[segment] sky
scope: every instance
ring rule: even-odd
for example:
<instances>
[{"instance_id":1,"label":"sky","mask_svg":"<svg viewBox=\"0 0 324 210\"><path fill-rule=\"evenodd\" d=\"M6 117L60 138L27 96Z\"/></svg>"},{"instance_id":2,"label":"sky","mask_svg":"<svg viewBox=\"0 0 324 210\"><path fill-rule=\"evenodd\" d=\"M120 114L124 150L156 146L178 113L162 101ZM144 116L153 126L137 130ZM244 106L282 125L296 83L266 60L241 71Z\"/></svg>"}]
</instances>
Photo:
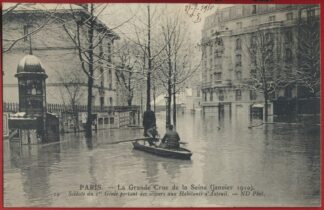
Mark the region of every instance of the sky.
<instances>
[{"instance_id":1,"label":"sky","mask_svg":"<svg viewBox=\"0 0 324 210\"><path fill-rule=\"evenodd\" d=\"M192 39L198 43L201 38L201 31L203 27L205 17L215 12L218 8L222 8L227 7L232 5L228 4L209 4L211 5L203 4L151 4L151 10L152 14L154 9L158 11L156 13L163 11L162 19L164 15L165 16L175 14L175 13L180 15L183 22L187 24L189 33L190 33ZM126 23L121 26L117 28L115 27L130 19L132 20L137 19L142 13L143 18L143 10L146 12L146 4L137 4L109 4L106 8L104 12L99 17L110 27L115 29L115 30L121 37L126 36L130 36L128 29L131 25ZM152 24L154 29L156 25ZM141 20L145 20L144 18Z\"/></svg>"},{"instance_id":2,"label":"sky","mask_svg":"<svg viewBox=\"0 0 324 210\"><path fill-rule=\"evenodd\" d=\"M209 15L216 11L217 8L222 8L227 7L232 5L230 4L174 4L176 3L169 4L158 3L154 4L151 4L151 12L159 14L155 22L158 22L160 17L165 17L172 14L179 14L182 20L186 23L188 27L188 31L192 39L198 43L201 38L201 31L203 27L204 18ZM113 28L115 32L119 34L122 39L126 36L131 36L129 28L132 27L128 22L131 20L131 22L137 21L141 20L145 20L143 11L146 12L146 4L134 3L111 3L107 4L98 4L98 11L100 11L100 18L109 28ZM23 4L19 5L19 8L24 10L33 9L69 9L71 5L65 4L45 4L43 3L37 4L30 3L25 5ZM3 9L6 9L15 5L15 3L3 3ZM152 23L153 27L159 27L158 24ZM78 8L75 4L74 8ZM200 17L198 19L197 13Z\"/></svg>"}]
</instances>

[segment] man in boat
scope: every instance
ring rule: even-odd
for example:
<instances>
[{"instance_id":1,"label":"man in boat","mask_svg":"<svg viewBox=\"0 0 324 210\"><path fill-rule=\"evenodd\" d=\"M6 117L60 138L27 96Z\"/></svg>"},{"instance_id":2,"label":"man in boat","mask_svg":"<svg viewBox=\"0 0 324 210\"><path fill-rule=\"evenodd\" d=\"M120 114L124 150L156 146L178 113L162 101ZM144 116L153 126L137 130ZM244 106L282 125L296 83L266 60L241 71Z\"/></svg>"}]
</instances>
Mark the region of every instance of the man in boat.
<instances>
[{"instance_id":1,"label":"man in boat","mask_svg":"<svg viewBox=\"0 0 324 210\"><path fill-rule=\"evenodd\" d=\"M160 147L170 149L179 149L180 145L180 138L177 132L173 130L173 125L167 125L167 129L166 133L162 139L160 146Z\"/></svg>"},{"instance_id":2,"label":"man in boat","mask_svg":"<svg viewBox=\"0 0 324 210\"><path fill-rule=\"evenodd\" d=\"M151 147L152 145L156 146L154 142L157 142L158 140L158 138L157 138L159 135L155 124L154 123L153 127L148 129L147 132L147 136L151 138L148 141Z\"/></svg>"},{"instance_id":3,"label":"man in boat","mask_svg":"<svg viewBox=\"0 0 324 210\"><path fill-rule=\"evenodd\" d=\"M151 128L156 124L156 120L155 113L149 108L147 108L149 109L144 112L143 120L144 134L145 137L148 137L147 130Z\"/></svg>"}]
</instances>

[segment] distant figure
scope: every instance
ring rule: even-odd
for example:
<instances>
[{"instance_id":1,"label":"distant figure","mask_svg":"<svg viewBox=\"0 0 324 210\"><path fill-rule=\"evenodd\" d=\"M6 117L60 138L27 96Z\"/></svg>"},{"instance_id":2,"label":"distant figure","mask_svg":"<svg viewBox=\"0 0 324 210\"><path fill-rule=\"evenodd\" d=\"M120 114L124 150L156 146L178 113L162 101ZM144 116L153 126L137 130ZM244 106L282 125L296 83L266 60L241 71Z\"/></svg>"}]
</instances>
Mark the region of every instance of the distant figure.
<instances>
[{"instance_id":1,"label":"distant figure","mask_svg":"<svg viewBox=\"0 0 324 210\"><path fill-rule=\"evenodd\" d=\"M154 145L156 146L154 142L157 142L158 141L157 137L159 136L156 126L157 125L153 125L153 127L148 129L147 132L147 136L151 138L147 141L149 142L150 146Z\"/></svg>"},{"instance_id":2,"label":"distant figure","mask_svg":"<svg viewBox=\"0 0 324 210\"><path fill-rule=\"evenodd\" d=\"M156 119L155 114L150 108L144 112L143 120L144 134L145 137L148 137L147 132L148 129L154 127L152 126L156 124Z\"/></svg>"},{"instance_id":3,"label":"distant figure","mask_svg":"<svg viewBox=\"0 0 324 210\"><path fill-rule=\"evenodd\" d=\"M173 149L179 149L180 145L179 143L180 139L180 138L177 132L173 130L173 125L169 125L168 124L166 133L162 139L160 146L160 147L164 148Z\"/></svg>"}]
</instances>

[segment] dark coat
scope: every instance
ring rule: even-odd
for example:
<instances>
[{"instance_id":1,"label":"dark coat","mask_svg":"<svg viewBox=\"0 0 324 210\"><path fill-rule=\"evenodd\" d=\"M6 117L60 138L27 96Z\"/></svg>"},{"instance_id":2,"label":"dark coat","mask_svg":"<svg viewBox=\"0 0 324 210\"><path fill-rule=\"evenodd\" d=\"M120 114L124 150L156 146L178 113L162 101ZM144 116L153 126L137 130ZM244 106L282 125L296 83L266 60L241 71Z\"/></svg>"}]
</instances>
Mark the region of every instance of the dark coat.
<instances>
[{"instance_id":1,"label":"dark coat","mask_svg":"<svg viewBox=\"0 0 324 210\"><path fill-rule=\"evenodd\" d=\"M146 130L152 127L156 124L156 120L155 113L153 111L149 110L148 110L144 112L143 121L143 125L145 130Z\"/></svg>"},{"instance_id":2,"label":"dark coat","mask_svg":"<svg viewBox=\"0 0 324 210\"><path fill-rule=\"evenodd\" d=\"M177 132L175 131L167 131L163 138L162 139L162 143L164 143L165 144L167 148L179 148L180 144L179 145L180 138Z\"/></svg>"}]
</instances>

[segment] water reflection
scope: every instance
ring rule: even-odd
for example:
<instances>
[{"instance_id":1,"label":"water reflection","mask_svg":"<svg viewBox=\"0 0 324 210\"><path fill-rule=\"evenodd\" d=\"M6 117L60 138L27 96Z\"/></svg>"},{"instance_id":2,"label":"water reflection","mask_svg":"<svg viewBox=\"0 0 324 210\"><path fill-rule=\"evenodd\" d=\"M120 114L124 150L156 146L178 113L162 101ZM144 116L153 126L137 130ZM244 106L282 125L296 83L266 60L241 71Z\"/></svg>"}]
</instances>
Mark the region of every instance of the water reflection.
<instances>
[{"instance_id":1,"label":"water reflection","mask_svg":"<svg viewBox=\"0 0 324 210\"><path fill-rule=\"evenodd\" d=\"M319 126L279 124L269 124L249 129L246 119L239 120L235 119L235 112L231 118L225 112L224 117L192 115L179 115L177 129L181 140L188 143L183 147L187 147L193 152L192 161L175 160L156 156L132 149L131 143L109 144L110 142L129 139L142 135L142 130L126 128L124 129L98 130L91 139L86 139L82 133L63 135L61 143L46 146L10 144L6 144L4 152L4 200L5 206L52 206L59 207L68 206L72 207L111 206L187 206L224 205L228 206L237 205L319 205L320 185L320 137ZM117 184L135 184L139 185L152 184L167 185L176 184L180 186L189 184L211 185L231 185L235 186L251 184L265 193L266 197L262 198L218 197L205 197L197 199L193 197L169 197L115 198L90 197L85 199L65 196L68 191L78 189L79 185L88 183L101 184L108 189L115 189ZM165 128L164 114L157 114L159 133L163 135ZM59 192L65 195L58 199L53 198L53 192ZM253 121L257 125L260 121Z\"/></svg>"}]
</instances>

